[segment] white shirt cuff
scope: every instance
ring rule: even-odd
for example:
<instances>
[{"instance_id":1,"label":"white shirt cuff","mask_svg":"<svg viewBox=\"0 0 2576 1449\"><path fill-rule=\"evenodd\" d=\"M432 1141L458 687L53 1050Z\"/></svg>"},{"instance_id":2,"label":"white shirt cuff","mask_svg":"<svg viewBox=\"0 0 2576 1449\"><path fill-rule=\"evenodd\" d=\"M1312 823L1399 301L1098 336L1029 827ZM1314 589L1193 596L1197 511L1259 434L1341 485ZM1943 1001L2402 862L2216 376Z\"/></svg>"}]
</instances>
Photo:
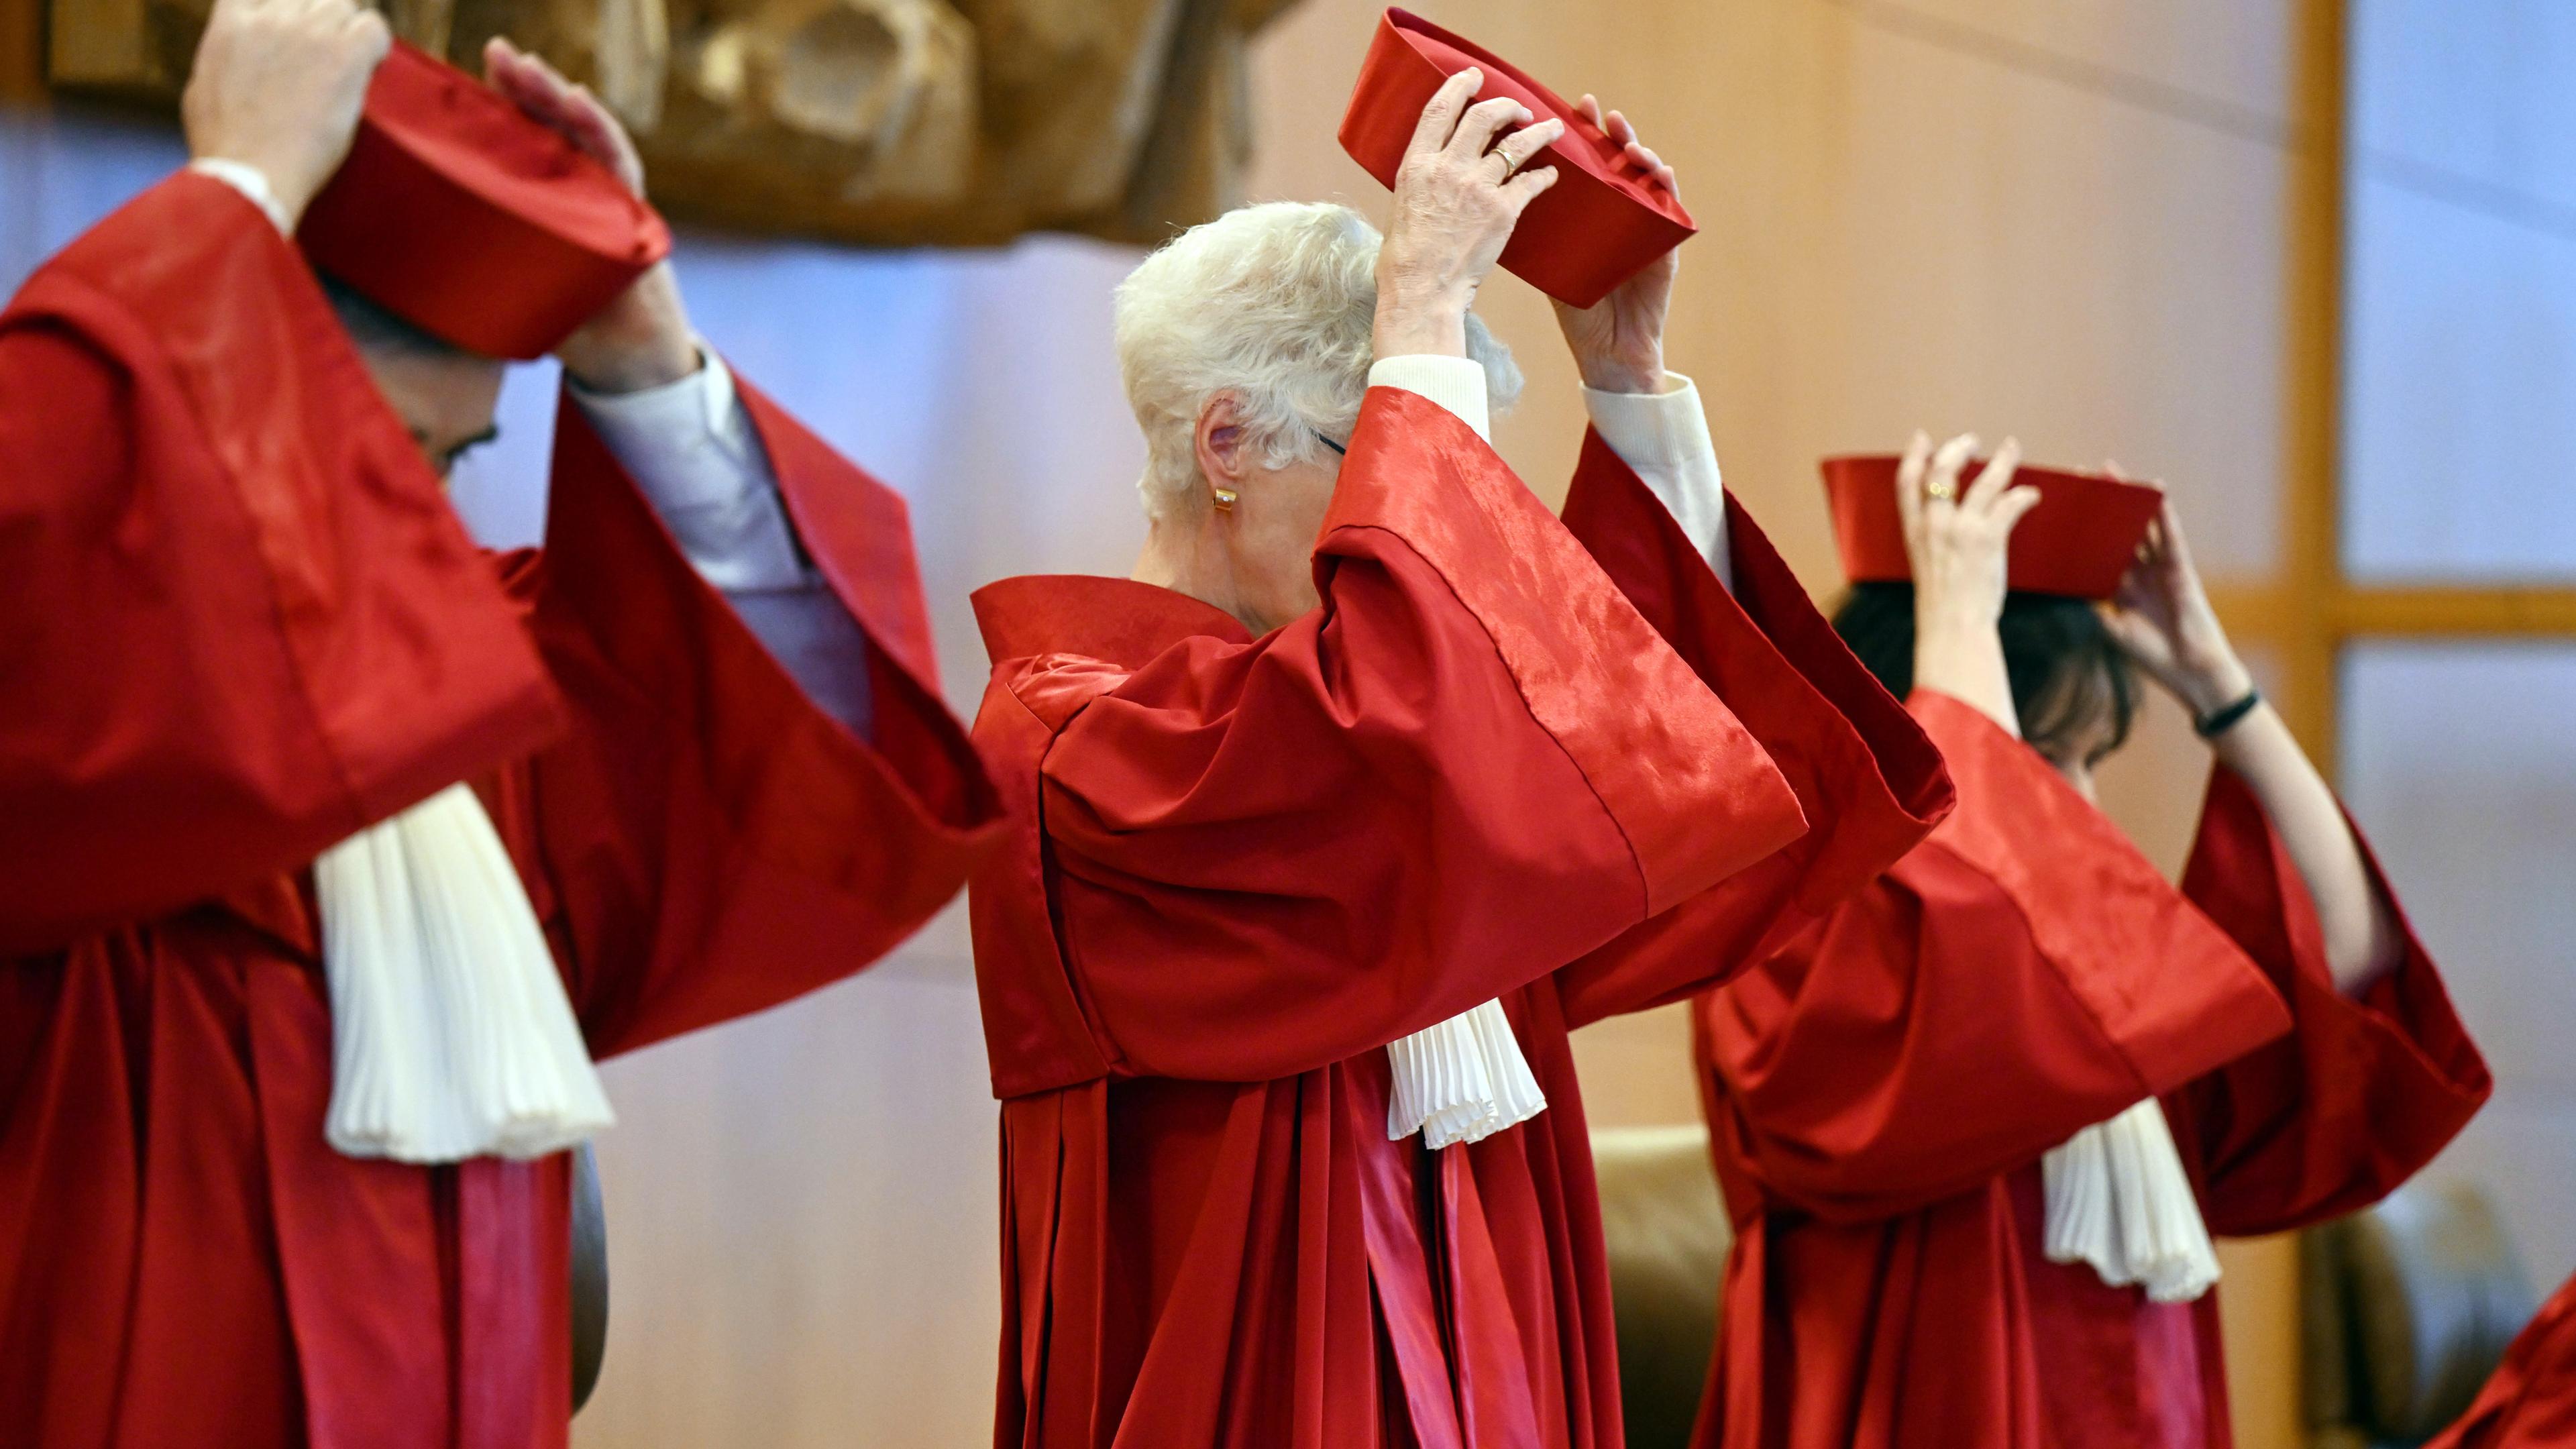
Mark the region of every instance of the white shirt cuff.
<instances>
[{"instance_id":1,"label":"white shirt cuff","mask_svg":"<svg viewBox=\"0 0 2576 1449\"><path fill-rule=\"evenodd\" d=\"M661 386L616 395L593 392L567 376L565 384L589 422L660 515L684 553L710 583L728 594L809 588L815 581L799 555L769 461L737 396L729 370L713 350L700 347L704 365L688 376Z\"/></svg>"},{"instance_id":2,"label":"white shirt cuff","mask_svg":"<svg viewBox=\"0 0 2576 1449\"><path fill-rule=\"evenodd\" d=\"M292 235L294 226L264 172L249 164L222 158L200 158L190 161L187 169L211 177L232 187L262 210L282 234Z\"/></svg>"},{"instance_id":3,"label":"white shirt cuff","mask_svg":"<svg viewBox=\"0 0 2576 1449\"><path fill-rule=\"evenodd\" d=\"M1732 589L1722 477L1701 400L1690 377L1668 371L1665 391L1655 394L1614 393L1584 387L1583 399L1595 430L1664 505L1723 584Z\"/></svg>"},{"instance_id":4,"label":"white shirt cuff","mask_svg":"<svg viewBox=\"0 0 2576 1449\"><path fill-rule=\"evenodd\" d=\"M1482 438L1490 442L1489 402L1485 369L1479 362L1465 358L1423 354L1387 358L1374 361L1368 376L1369 387L1390 386L1417 393L1461 419Z\"/></svg>"},{"instance_id":5,"label":"white shirt cuff","mask_svg":"<svg viewBox=\"0 0 2576 1449\"><path fill-rule=\"evenodd\" d=\"M865 738L873 727L868 638L818 572L805 562L778 488L775 470L721 357L701 343L701 369L668 385L622 394L596 394L567 377L566 387L610 452L635 480L689 562L707 582L727 595L737 615L816 703Z\"/></svg>"}]
</instances>

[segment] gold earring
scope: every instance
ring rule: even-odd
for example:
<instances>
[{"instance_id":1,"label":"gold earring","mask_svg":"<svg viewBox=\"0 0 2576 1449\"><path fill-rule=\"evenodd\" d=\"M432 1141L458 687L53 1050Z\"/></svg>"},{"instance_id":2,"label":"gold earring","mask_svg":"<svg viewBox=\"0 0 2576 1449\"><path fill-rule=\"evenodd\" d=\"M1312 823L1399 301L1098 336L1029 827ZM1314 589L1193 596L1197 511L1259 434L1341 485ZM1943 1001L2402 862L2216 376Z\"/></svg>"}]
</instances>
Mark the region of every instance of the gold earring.
<instances>
[{"instance_id":1,"label":"gold earring","mask_svg":"<svg viewBox=\"0 0 2576 1449\"><path fill-rule=\"evenodd\" d=\"M1231 511L1240 496L1236 490L1216 486L1213 490L1214 505L1221 511Z\"/></svg>"}]
</instances>

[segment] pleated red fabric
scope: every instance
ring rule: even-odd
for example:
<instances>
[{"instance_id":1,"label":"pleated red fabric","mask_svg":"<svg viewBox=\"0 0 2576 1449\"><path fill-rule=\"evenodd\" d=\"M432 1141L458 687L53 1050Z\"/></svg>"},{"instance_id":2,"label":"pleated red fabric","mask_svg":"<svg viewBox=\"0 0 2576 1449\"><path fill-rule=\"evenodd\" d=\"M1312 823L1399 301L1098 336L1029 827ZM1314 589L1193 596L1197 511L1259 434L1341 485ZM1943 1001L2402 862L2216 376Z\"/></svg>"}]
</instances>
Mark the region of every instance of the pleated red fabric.
<instances>
[{"instance_id":1,"label":"pleated red fabric","mask_svg":"<svg viewBox=\"0 0 2576 1449\"><path fill-rule=\"evenodd\" d=\"M1925 1446L2223 1449L2230 1440L2215 1290L2192 1304L2164 1306L2044 1255L2040 1155L2082 1127L2158 1095L2213 1234L2274 1233L2354 1210L2399 1184L2448 1141L2488 1094L2488 1074L2412 933L2401 965L2353 1000L2335 990L2305 887L2245 785L2223 770L2211 780L2194 854L2178 891L2032 750L1956 699L1919 691L1911 707L1949 761L1960 807L1919 849L1769 960L1698 1002L1694 1023L1717 1170L1738 1233L1697 1443L1729 1449L1916 1449Z\"/></svg>"},{"instance_id":2,"label":"pleated red fabric","mask_svg":"<svg viewBox=\"0 0 2576 1449\"><path fill-rule=\"evenodd\" d=\"M995 671L976 727L1013 818L1010 838L970 883L978 976L1002 1121L1004 1317L996 1445L1616 1449L1622 1438L1598 1205L1567 1031L1587 1020L1681 997L1728 972L1725 932L1753 938L1901 855L1948 803L1936 753L1834 639L1748 519L1737 519L1743 603L1729 597L1644 486L1595 440L1561 525L1463 423L1416 395L1384 388L1369 394L1315 560L1322 608L1258 640L1210 606L1142 583L1096 578L1010 579L976 596ZM1478 1143L1435 1152L1386 1137L1386 1042L1498 997L1550 1105L1538 1118ZM1705 923L1695 952L1619 939L1639 923L1691 910ZM1733 691L1756 679L1785 685L1778 697L1738 703Z\"/></svg>"},{"instance_id":3,"label":"pleated red fabric","mask_svg":"<svg viewBox=\"0 0 2576 1449\"><path fill-rule=\"evenodd\" d=\"M301 259L260 212L222 183L184 174L150 190L44 267L0 317L0 1131L0 1438L35 1449L157 1449L179 1443L355 1449L529 1449L568 1441L567 1160L420 1167L342 1157L323 1140L332 1040L307 863L321 848L455 780L473 781L525 878L594 1055L603 1057L782 1001L859 969L945 902L988 837L996 800L961 729L939 706L899 503L750 390L744 392L806 542L871 636L876 688L872 742L818 711L689 565L575 409L559 417L547 549L496 559L473 547L402 425L383 404Z\"/></svg>"}]
</instances>

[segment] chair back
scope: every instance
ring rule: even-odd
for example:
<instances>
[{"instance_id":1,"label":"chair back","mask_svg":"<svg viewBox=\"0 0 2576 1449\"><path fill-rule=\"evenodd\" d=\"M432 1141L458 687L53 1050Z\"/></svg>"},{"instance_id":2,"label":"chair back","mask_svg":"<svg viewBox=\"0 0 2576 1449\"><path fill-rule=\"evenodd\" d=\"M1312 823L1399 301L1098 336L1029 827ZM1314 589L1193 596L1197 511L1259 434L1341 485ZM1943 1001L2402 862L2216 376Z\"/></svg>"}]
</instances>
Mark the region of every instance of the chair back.
<instances>
[{"instance_id":1,"label":"chair back","mask_svg":"<svg viewBox=\"0 0 2576 1449\"><path fill-rule=\"evenodd\" d=\"M1732 1241L1731 1226L1714 1175L1704 1126L1597 1129L1592 1136L1613 1299L1627 1449L1686 1449L1711 1364L1723 1272Z\"/></svg>"}]
</instances>

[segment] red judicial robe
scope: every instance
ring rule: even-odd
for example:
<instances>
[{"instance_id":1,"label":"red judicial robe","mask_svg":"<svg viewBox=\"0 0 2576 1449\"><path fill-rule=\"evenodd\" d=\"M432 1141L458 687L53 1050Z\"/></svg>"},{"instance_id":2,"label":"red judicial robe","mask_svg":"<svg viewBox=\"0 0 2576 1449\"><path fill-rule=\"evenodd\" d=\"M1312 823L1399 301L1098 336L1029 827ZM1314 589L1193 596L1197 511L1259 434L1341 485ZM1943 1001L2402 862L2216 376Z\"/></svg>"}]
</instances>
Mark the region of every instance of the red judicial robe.
<instances>
[{"instance_id":1,"label":"red judicial robe","mask_svg":"<svg viewBox=\"0 0 2576 1449\"><path fill-rule=\"evenodd\" d=\"M2494 1374L2459 1421L2424 1447L2428 1449L2565 1449L2576 1444L2576 1278L2569 1279L2514 1340Z\"/></svg>"},{"instance_id":2,"label":"red judicial robe","mask_svg":"<svg viewBox=\"0 0 2576 1449\"><path fill-rule=\"evenodd\" d=\"M1735 519L1739 606L1647 490L1596 437L1561 526L1466 425L1416 394L1381 387L1367 398L1315 556L1321 608L1257 640L1215 608L1155 586L1102 578L1009 579L976 596L995 671L975 729L1013 813L1012 833L970 882L979 984L1003 1121L1003 1320L997 1446L1615 1449L1622 1439L1598 1202L1566 1033L1591 1019L1683 997L1725 970L1724 941L1749 940L1867 880L1917 840L1948 800L1936 753L1836 640L1748 518ZM1387 1042L1498 997L1550 1105L1530 1123L1439 1153L1387 1137ZM1703 950L1616 937L1639 922L1688 912Z\"/></svg>"},{"instance_id":3,"label":"red judicial robe","mask_svg":"<svg viewBox=\"0 0 2576 1449\"><path fill-rule=\"evenodd\" d=\"M870 636L876 676L873 746L817 711L682 557L576 409L561 413L547 550L496 560L472 546L404 428L384 404L300 257L260 212L222 183L186 174L153 188L47 264L0 317L0 1440L34 1448L526 1449L568 1439L567 1158L427 1168L343 1157L324 1142L332 1041L307 863L326 846L460 778L474 781L522 872L594 1055L602 1057L782 1001L859 969L940 906L989 832L991 788L936 693L901 505L756 394L745 392L804 541Z\"/></svg>"},{"instance_id":4,"label":"red judicial robe","mask_svg":"<svg viewBox=\"0 0 2576 1449\"><path fill-rule=\"evenodd\" d=\"M1911 705L1950 763L1959 807L1925 845L1777 956L1699 1002L1694 1017L1717 1169L1739 1237L1725 1280L1720 1336L1697 1443L1729 1449L1919 1449L1928 1446L2220 1449L2230 1443L2215 1294L2168 1307L2043 1256L2042 1153L2150 1094L2159 1096L2213 1234L2277 1233L2367 1205L2413 1173L2464 1124L2488 1092L2488 1074L2411 931L2401 964L2353 1000L2334 988L2305 888L2246 785L2223 770L2210 782L2198 839L2179 892L2034 752L1960 701L1919 691Z\"/></svg>"}]
</instances>

